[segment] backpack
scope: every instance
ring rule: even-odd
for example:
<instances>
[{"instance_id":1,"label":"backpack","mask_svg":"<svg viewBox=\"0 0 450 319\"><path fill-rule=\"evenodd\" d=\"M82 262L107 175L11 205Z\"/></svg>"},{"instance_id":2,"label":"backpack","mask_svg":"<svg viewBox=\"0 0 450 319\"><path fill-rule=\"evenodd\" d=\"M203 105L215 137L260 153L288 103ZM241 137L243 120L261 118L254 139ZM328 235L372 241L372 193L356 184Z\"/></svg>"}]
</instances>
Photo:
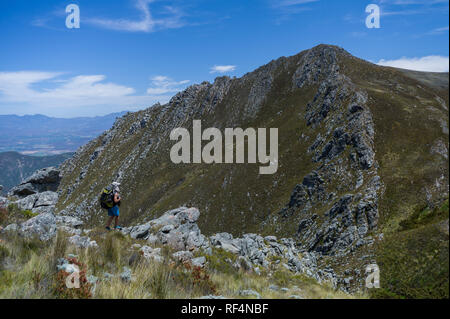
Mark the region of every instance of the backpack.
<instances>
[{"instance_id":1,"label":"backpack","mask_svg":"<svg viewBox=\"0 0 450 319\"><path fill-rule=\"evenodd\" d=\"M100 206L104 209L108 209L113 207L114 205L114 196L113 187L109 186L105 187L102 192L99 199L100 203Z\"/></svg>"}]
</instances>

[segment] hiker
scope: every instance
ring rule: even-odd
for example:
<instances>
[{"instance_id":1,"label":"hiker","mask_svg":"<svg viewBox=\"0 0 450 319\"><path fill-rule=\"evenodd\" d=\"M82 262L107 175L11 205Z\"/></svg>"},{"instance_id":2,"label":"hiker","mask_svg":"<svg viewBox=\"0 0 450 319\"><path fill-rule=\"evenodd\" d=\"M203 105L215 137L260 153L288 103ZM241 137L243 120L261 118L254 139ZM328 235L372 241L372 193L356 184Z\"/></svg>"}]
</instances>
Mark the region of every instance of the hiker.
<instances>
[{"instance_id":1,"label":"hiker","mask_svg":"<svg viewBox=\"0 0 450 319\"><path fill-rule=\"evenodd\" d=\"M108 215L109 217L107 221L106 228L107 230L111 230L110 226L114 218L114 225L115 223L114 229L119 230L123 228L118 225L119 217L119 209L121 198L119 192L119 183L114 182L111 186L106 187L103 191L100 198L101 207L108 210Z\"/></svg>"}]
</instances>

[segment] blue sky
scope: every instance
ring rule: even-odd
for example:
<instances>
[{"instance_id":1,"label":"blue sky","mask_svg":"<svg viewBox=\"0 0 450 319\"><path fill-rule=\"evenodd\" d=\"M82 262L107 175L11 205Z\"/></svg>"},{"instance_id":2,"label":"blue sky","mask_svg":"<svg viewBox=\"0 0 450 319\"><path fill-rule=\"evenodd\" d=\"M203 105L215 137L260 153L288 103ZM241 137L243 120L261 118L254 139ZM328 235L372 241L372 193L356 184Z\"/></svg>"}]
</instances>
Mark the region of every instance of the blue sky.
<instances>
[{"instance_id":1,"label":"blue sky","mask_svg":"<svg viewBox=\"0 0 450 319\"><path fill-rule=\"evenodd\" d=\"M448 30L449 6L448 0L340 0L262 0L258 1L176 0L67 0L1 0L0 5L0 114L43 114L60 117L93 116L124 110L134 111L148 107L158 101L164 103L178 91L191 84L209 81L220 75L240 76L278 57L292 55L321 43L340 45L354 55L376 63L413 69L448 72L449 40ZM381 8L380 28L367 29L365 7L373 2ZM65 7L72 3L80 6L80 29L67 29Z\"/></svg>"}]
</instances>

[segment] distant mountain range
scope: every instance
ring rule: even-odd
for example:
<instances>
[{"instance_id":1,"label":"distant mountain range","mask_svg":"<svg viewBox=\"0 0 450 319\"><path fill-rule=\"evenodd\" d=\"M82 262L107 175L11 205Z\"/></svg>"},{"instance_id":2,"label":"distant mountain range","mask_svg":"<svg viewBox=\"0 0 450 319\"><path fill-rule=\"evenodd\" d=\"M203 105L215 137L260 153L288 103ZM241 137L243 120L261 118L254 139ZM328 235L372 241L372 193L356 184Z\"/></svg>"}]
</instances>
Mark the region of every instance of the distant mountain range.
<instances>
[{"instance_id":1,"label":"distant mountain range","mask_svg":"<svg viewBox=\"0 0 450 319\"><path fill-rule=\"evenodd\" d=\"M23 116L13 115L0 115L0 152L15 151L27 155L53 155L76 151L78 148L99 135L103 132L111 127L117 117L123 116L126 112L112 113L104 116L90 117L66 118L54 118L42 115L27 115Z\"/></svg>"},{"instance_id":2,"label":"distant mountain range","mask_svg":"<svg viewBox=\"0 0 450 319\"><path fill-rule=\"evenodd\" d=\"M71 157L74 153L67 153L49 156L29 156L20 154L16 152L5 152L0 154L0 183L3 187L3 194L7 193L9 189L19 184L23 180L31 175L35 171L42 168L52 166L57 166L67 159Z\"/></svg>"}]
</instances>

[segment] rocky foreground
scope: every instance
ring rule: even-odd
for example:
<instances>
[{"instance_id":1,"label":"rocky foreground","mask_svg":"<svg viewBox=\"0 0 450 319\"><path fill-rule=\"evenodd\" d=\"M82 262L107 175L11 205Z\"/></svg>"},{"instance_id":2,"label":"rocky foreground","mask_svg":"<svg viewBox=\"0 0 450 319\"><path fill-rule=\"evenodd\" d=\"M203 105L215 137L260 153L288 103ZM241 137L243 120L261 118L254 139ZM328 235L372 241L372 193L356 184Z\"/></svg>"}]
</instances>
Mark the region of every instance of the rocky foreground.
<instances>
[{"instance_id":1,"label":"rocky foreground","mask_svg":"<svg viewBox=\"0 0 450 319\"><path fill-rule=\"evenodd\" d=\"M147 259L162 262L161 247L168 246L174 251L172 255L173 260L179 261L201 267L206 267L206 256L211 255L213 248L224 250L237 256L237 260L231 264L237 269L243 268L258 274L275 262L291 272L303 274L315 280L319 283L327 282L335 288L339 286L345 288L349 284L349 279L339 279L331 267L322 268L318 266L319 253L306 251L291 238L278 238L274 236L263 237L257 234L245 234L239 238L234 238L231 234L224 232L215 234L208 237L203 235L197 223L201 212L196 208L181 207L166 212L160 217L139 225L122 229L123 234L139 241L139 251ZM60 230L69 235L69 242L79 248L99 247L97 242L89 237L91 230L84 228L84 222L74 214L63 211L64 215L54 213L55 206L58 201L58 195L56 191L60 178L60 171L55 168L46 168L36 172L29 178L11 190L9 194L13 201L1 197L0 202L2 206L15 205L21 210L30 212L35 216L21 223L12 223L5 227L1 232L6 233L14 232L26 238L37 238L42 241L46 242L55 238ZM194 258L194 254L203 256Z\"/></svg>"},{"instance_id":2,"label":"rocky foreground","mask_svg":"<svg viewBox=\"0 0 450 319\"><path fill-rule=\"evenodd\" d=\"M239 238L234 238L230 233L219 233L209 237L204 236L196 223L200 215L199 209L182 207L167 212L160 217L144 224L123 229L122 233L132 238L141 240L142 244L135 244L132 248L138 248L144 258L162 262L161 246L167 245L175 252L171 255L174 260L192 264L197 267L206 267L206 257L212 254L212 248L219 248L238 256L237 261L232 264L237 269L242 267L257 274L266 269L273 263L278 264L295 273L300 273L315 279L319 283L327 281L336 286L338 280L332 269L318 269L317 262L317 256L313 253L303 252L298 249L293 239L287 238L278 239L274 236L263 237L256 234L246 234ZM60 230L70 235L69 242L79 248L98 247L97 242L89 238L90 229L83 229L83 222L76 217L56 215L52 212L45 212L20 224L10 224L2 230L3 233L16 232L21 236L28 237L36 237L43 241L48 241L54 238ZM194 258L194 253L206 255Z\"/></svg>"}]
</instances>

